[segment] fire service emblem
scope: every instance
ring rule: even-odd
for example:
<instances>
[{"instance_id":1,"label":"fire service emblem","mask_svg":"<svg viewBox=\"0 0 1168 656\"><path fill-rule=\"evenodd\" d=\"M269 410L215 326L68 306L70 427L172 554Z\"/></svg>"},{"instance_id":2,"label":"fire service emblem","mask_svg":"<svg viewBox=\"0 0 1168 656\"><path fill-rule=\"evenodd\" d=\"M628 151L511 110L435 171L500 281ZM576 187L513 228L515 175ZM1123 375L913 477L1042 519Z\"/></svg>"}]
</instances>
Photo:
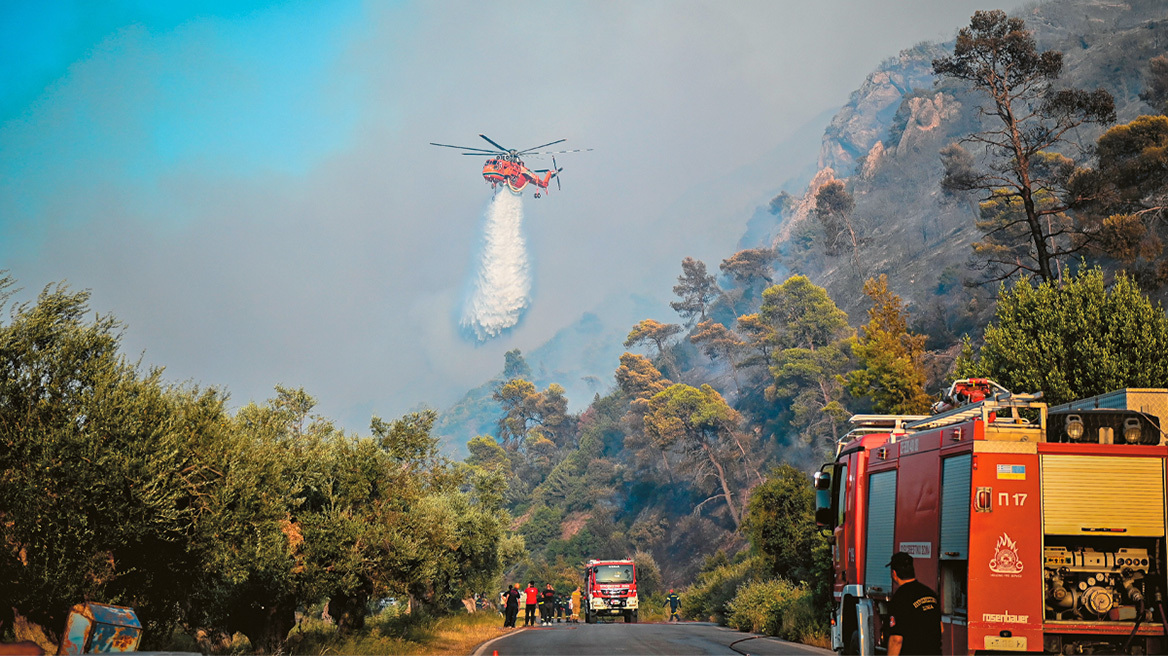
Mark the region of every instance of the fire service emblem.
<instances>
[{"instance_id":1,"label":"fire service emblem","mask_svg":"<svg viewBox=\"0 0 1168 656\"><path fill-rule=\"evenodd\" d=\"M1017 544L1009 538L1008 534L1004 533L997 542L993 559L990 561L989 566L992 572L999 574L1019 574L1023 569L1023 565L1020 561L1016 550Z\"/></svg>"}]
</instances>

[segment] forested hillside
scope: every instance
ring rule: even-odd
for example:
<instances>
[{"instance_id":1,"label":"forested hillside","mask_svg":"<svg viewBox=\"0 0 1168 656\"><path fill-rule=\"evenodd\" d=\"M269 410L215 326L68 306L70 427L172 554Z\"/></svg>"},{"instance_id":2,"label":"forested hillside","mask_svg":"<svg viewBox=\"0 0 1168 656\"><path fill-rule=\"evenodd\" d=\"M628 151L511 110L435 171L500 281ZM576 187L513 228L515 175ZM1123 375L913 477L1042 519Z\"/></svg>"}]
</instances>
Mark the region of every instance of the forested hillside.
<instances>
[{"instance_id":1,"label":"forested hillside","mask_svg":"<svg viewBox=\"0 0 1168 656\"><path fill-rule=\"evenodd\" d=\"M750 217L753 242L713 264L683 256L671 302L628 327L585 410L574 413L555 371L535 371L519 349L507 353L499 375L441 418L428 410L388 421L372 416L368 434L347 435L313 412L313 399L301 389L279 387L271 401L228 411L225 390L170 384L122 355L115 319L89 316L86 294L50 287L35 302L10 308L0 333L0 637L12 637L15 623L59 626L69 604L85 597L138 607L158 647L180 633L205 649L228 650L237 631L257 650L283 651L296 618L327 603L341 631L357 631L380 599L399 598L421 615L448 612L468 595L531 578L571 589L586 558L636 557L644 596L685 585L687 614L799 639L822 640L827 545L812 521L809 473L829 455L853 412L926 413L946 380L985 375L1018 392L1042 391L1054 403L1124 387L1168 387L1168 319L1158 301L1168 293L1168 259L1164 251L1168 180L1168 15L1163 2L1075 0L1036 5L1014 17L979 11L949 44L921 44L885 61L839 113L824 136L819 172L803 195L780 194L766 204L771 226ZM478 426L462 463L440 456L436 421ZM14 282L0 272L0 302Z\"/></svg>"},{"instance_id":2,"label":"forested hillside","mask_svg":"<svg viewBox=\"0 0 1168 656\"><path fill-rule=\"evenodd\" d=\"M1078 289L1084 305L1098 304L1102 313L1164 297L1165 280L1161 241L1166 137L1164 111L1168 17L1161 2L1036 4L1008 21L1003 14L976 16L956 43L919 45L889 59L858 89L824 134L819 171L803 196L780 194L767 207L774 220L768 234L713 266L685 257L674 291L675 322L645 319L630 328L609 386L579 417L567 413L562 389L551 382L536 388L512 351L505 374L488 387L501 417L492 431L472 441L470 461L508 476L507 502L531 557L511 572L567 581L581 558L650 555L668 584L685 584L716 568L711 553L770 555L749 517L771 512L751 495L784 462L805 473L822 461L851 414L864 411L924 412L945 382L960 373L989 373L1024 391L1044 390L1054 400L1130 384L1138 375L1129 369L1108 377L1080 376L1060 389L1051 378L1008 370L1000 354L979 355L986 327L1010 318L995 315L1000 299L1043 284ZM1032 67L1012 101L1033 111L1017 125L1027 141L1019 155L995 140L1005 131L996 101L968 67L968 52L1011 30L1030 31L1029 52L1013 53ZM814 568L808 541L802 562L761 569L802 579ZM1013 177L1019 158L1028 166L1025 192ZM1168 385L1154 373L1146 384Z\"/></svg>"}]
</instances>

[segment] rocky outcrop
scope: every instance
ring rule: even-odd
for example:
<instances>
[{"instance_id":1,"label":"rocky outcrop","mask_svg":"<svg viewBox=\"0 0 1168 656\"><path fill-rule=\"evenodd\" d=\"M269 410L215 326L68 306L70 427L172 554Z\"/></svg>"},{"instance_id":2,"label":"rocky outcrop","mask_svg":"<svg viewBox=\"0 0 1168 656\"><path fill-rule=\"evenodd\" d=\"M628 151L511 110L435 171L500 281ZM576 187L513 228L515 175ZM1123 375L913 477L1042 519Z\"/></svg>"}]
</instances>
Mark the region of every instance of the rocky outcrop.
<instances>
[{"instance_id":1,"label":"rocky outcrop","mask_svg":"<svg viewBox=\"0 0 1168 656\"><path fill-rule=\"evenodd\" d=\"M961 104L948 94L938 93L931 97L912 97L905 100L906 107L902 109L908 112L908 117L899 141L896 145L896 152L899 156L911 151L924 139L926 135L940 127L943 122L959 117Z\"/></svg>"},{"instance_id":2,"label":"rocky outcrop","mask_svg":"<svg viewBox=\"0 0 1168 656\"><path fill-rule=\"evenodd\" d=\"M830 168L824 168L817 172L809 184L807 192L794 203L787 211L778 233L771 245L781 244L789 239L794 228L800 225L810 217L815 210L816 196L820 187L837 179L834 170Z\"/></svg>"},{"instance_id":3,"label":"rocky outcrop","mask_svg":"<svg viewBox=\"0 0 1168 656\"><path fill-rule=\"evenodd\" d=\"M845 177L855 170L858 159L868 153L876 143L884 137L905 95L915 90L931 88L933 84L932 60L945 54L944 46L936 44L919 44L882 63L851 96L848 103L839 111L825 132L818 162L818 169L832 168Z\"/></svg>"}]
</instances>

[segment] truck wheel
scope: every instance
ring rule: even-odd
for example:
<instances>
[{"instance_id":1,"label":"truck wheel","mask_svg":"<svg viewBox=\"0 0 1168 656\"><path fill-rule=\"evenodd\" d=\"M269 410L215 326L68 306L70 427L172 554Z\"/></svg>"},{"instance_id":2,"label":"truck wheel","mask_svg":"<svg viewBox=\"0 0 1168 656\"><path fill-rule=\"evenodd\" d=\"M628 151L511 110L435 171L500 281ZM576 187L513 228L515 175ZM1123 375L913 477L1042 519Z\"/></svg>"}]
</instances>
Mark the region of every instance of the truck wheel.
<instances>
[{"instance_id":1,"label":"truck wheel","mask_svg":"<svg viewBox=\"0 0 1168 656\"><path fill-rule=\"evenodd\" d=\"M843 654L848 655L853 655L858 656L860 653L860 635L858 629L856 629L851 634L848 642L843 651Z\"/></svg>"},{"instance_id":2,"label":"truck wheel","mask_svg":"<svg viewBox=\"0 0 1168 656\"><path fill-rule=\"evenodd\" d=\"M636 610L631 611L632 623L638 623L638 611Z\"/></svg>"},{"instance_id":3,"label":"truck wheel","mask_svg":"<svg viewBox=\"0 0 1168 656\"><path fill-rule=\"evenodd\" d=\"M585 612L585 620L586 624L594 624L596 621L595 615L591 613Z\"/></svg>"},{"instance_id":4,"label":"truck wheel","mask_svg":"<svg viewBox=\"0 0 1168 656\"><path fill-rule=\"evenodd\" d=\"M632 611L624 611L623 616L624 614L624 619L625 623L631 623L633 620Z\"/></svg>"}]
</instances>

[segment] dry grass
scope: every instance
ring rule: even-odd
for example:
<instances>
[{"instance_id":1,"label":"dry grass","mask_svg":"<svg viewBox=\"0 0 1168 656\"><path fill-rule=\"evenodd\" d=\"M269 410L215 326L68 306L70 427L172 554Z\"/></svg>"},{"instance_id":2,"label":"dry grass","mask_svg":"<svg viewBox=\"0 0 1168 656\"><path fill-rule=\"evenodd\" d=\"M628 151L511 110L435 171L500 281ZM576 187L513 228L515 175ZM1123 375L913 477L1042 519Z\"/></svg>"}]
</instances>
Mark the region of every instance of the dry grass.
<instances>
[{"instance_id":1,"label":"dry grass","mask_svg":"<svg viewBox=\"0 0 1168 656\"><path fill-rule=\"evenodd\" d=\"M415 653L424 654L471 654L476 646L494 638L517 629L503 629L502 624L503 618L498 614L490 611L452 617L441 620L435 628L432 642L425 644L426 650Z\"/></svg>"},{"instance_id":2,"label":"dry grass","mask_svg":"<svg viewBox=\"0 0 1168 656\"><path fill-rule=\"evenodd\" d=\"M806 635L799 641L804 644L831 650L831 639L829 635L824 633L817 633L812 635Z\"/></svg>"},{"instance_id":3,"label":"dry grass","mask_svg":"<svg viewBox=\"0 0 1168 656\"><path fill-rule=\"evenodd\" d=\"M485 611L471 614L459 614L445 617L424 625L409 624L408 619L398 616L382 621L373 617L362 633L346 638L339 638L331 624L315 623L297 637L295 631L290 638L290 652L317 656L334 655L397 655L424 656L444 654L469 654L478 645L515 629L502 629L502 616L495 612Z\"/></svg>"}]
</instances>

